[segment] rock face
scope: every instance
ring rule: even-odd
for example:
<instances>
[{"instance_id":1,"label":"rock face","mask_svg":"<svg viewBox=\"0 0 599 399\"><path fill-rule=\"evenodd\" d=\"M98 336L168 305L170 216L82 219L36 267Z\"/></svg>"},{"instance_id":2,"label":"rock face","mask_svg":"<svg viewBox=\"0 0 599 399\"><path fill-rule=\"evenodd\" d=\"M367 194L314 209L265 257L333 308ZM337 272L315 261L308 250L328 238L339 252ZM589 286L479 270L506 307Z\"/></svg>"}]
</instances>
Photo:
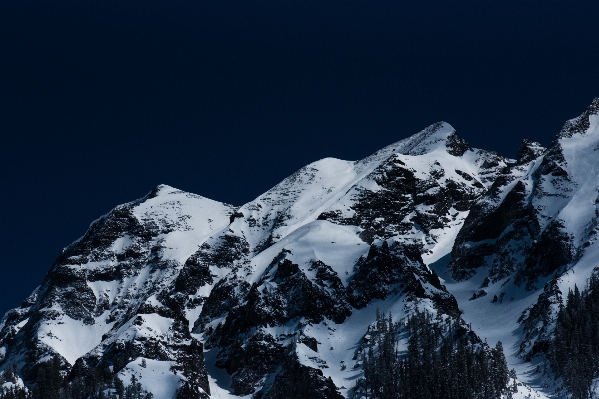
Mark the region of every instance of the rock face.
<instances>
[{"instance_id":1,"label":"rock face","mask_svg":"<svg viewBox=\"0 0 599 399\"><path fill-rule=\"evenodd\" d=\"M515 328L520 327L522 332L513 343L518 349L515 354L523 360L546 364L536 370L544 370L548 390L565 393L551 375L546 356L548 352L558 311L564 304L569 290L584 289L590 276L598 272L599 260L599 245L596 240L599 228L599 118L599 98L579 117L568 121L552 143L544 150L539 144L525 140L518 154L518 160L504 168L487 193L473 205L453 246L449 268L455 280L477 282L488 294L485 299L473 299L479 304L491 297L497 312L521 313Z\"/></svg>"},{"instance_id":2,"label":"rock face","mask_svg":"<svg viewBox=\"0 0 599 399\"><path fill-rule=\"evenodd\" d=\"M518 154L518 161L504 169L485 196L472 207L462 229L456 239L452 254L451 270L456 279L466 279L481 268L492 283L513 275L516 286L524 285L527 290L537 290L541 278L563 273L567 267L580 258L594 241L598 222L597 215L599 164L596 150L599 139L599 130L597 126L599 100L595 101L582 116L567 122L562 131L546 150L539 145L525 140Z\"/></svg>"},{"instance_id":3,"label":"rock face","mask_svg":"<svg viewBox=\"0 0 599 399\"><path fill-rule=\"evenodd\" d=\"M80 375L104 368L124 380L135 374L144 388L160 398L252 397L257 398L349 398L362 371L360 359L378 308L398 322L422 307L463 325L475 339L481 315L469 309L508 305L507 291L518 313L505 328L508 334L515 323L523 327L512 358L529 360L543 352L542 345L551 335L551 318L572 281L566 279L574 270L587 278L599 257L596 235L598 229L599 99L582 116L569 122L547 149L525 139L514 161L492 152L472 148L447 123L439 123L356 162L326 158L306 166L253 201L238 208L160 185L142 199L116 208L93 223L84 236L61 252L40 287L17 309L9 311L0 323L0 369L17 361L25 385L36 386L39 363L58 355L64 374Z\"/></svg>"},{"instance_id":4,"label":"rock face","mask_svg":"<svg viewBox=\"0 0 599 399\"><path fill-rule=\"evenodd\" d=\"M121 373L133 372L133 365L140 362L140 358L162 362L177 371L193 390L207 397L210 391L203 356L203 344L190 334L189 322L183 308L171 296L185 261L210 235L226 226L233 207L164 186L159 186L144 198L118 207L93 223L83 237L69 246L60 254L40 287L17 309L8 312L3 320L0 341L5 348L1 357L4 364L19 359L24 381L35 381L37 363L42 359L57 355L69 370L76 370L81 373L108 366ZM166 377L156 371L156 376L147 368L145 378L166 382Z\"/></svg>"},{"instance_id":5,"label":"rock face","mask_svg":"<svg viewBox=\"0 0 599 399\"><path fill-rule=\"evenodd\" d=\"M240 208L228 229L208 240L194 255L202 264L228 274L211 289L194 332L205 336L207 347L218 351L216 366L224 368L232 375L232 392L239 395L269 392L268 382L277 378L290 353L295 353L303 365L321 370L342 387L345 373L327 373L327 369L352 360L353 354L326 356L306 355L303 348L334 347L335 334L313 337L311 329L353 322L353 310L372 307L374 302L394 296L410 301L428 300L438 311L458 318L459 310L455 298L442 286L439 278L424 265L423 254L431 256L441 240L454 239L448 228L460 226L469 208L484 192L506 161L497 154L471 149L448 124L439 123L408 139L388 147L361 161L353 162L326 159L307 166L256 200ZM300 346L295 346L298 333Z\"/></svg>"}]
</instances>

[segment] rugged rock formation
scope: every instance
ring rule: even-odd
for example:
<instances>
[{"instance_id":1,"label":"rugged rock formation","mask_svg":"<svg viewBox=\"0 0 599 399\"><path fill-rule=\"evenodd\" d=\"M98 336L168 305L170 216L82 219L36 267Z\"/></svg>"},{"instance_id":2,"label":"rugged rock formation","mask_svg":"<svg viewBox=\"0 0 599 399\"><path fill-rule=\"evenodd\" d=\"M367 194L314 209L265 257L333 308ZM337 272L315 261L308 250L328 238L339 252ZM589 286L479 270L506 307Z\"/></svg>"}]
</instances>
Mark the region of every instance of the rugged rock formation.
<instances>
[{"instance_id":1,"label":"rugged rock formation","mask_svg":"<svg viewBox=\"0 0 599 399\"><path fill-rule=\"evenodd\" d=\"M238 208L161 185L142 199L118 207L92 224L86 234L59 255L42 284L20 307L7 313L0 323L0 368L16 362L25 385L32 387L39 381L39 362L58 356L63 374L77 377L101 369L126 381L133 376L156 397L207 398L216 392L221 397L236 395L257 398L303 397L326 398L352 397L355 382L362 372L361 356L378 308L397 322L405 320L418 309L428 309L436 319L462 326L476 346L487 333L485 321L493 308L506 314L499 336L514 337L512 331L521 327L506 356L511 365L541 357L552 334L552 321L563 295L574 283L583 284L599 261L598 229L599 178L599 99L583 115L570 121L547 148L525 139L515 160L469 146L447 123L439 123L356 162L326 159L307 165L258 198Z\"/></svg>"}]
</instances>

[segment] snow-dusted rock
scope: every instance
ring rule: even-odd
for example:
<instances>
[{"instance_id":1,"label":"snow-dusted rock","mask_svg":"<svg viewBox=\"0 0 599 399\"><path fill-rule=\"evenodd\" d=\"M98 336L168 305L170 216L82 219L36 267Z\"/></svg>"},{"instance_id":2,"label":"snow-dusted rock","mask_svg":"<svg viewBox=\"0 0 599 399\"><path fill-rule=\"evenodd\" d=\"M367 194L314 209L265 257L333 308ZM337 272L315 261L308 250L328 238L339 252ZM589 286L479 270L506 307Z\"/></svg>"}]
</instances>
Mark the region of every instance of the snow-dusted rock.
<instances>
[{"instance_id":1,"label":"snow-dusted rock","mask_svg":"<svg viewBox=\"0 0 599 399\"><path fill-rule=\"evenodd\" d=\"M525 139L514 161L489 151L474 149L447 123L439 123L356 162L327 158L306 166L254 200L238 208L160 185L144 198L118 207L94 222L84 236L62 251L39 288L17 309L9 311L0 323L0 365L18 363L25 385L35 385L40 363L58 355L64 374L80 375L101 369L124 380L134 377L156 397L203 398L211 397L280 398L294 386L298 397L348 398L362 372L360 360L377 313L392 314L395 321L403 320L417 309L426 309L440 320L454 320L474 342L503 340L510 367L516 367L520 378L534 384L526 368L552 336L552 320L568 287L583 285L599 262L599 245L596 238L599 227L599 99L580 117L569 121L548 149ZM520 391L542 395L521 385ZM502 317L490 319L498 311Z\"/></svg>"}]
</instances>

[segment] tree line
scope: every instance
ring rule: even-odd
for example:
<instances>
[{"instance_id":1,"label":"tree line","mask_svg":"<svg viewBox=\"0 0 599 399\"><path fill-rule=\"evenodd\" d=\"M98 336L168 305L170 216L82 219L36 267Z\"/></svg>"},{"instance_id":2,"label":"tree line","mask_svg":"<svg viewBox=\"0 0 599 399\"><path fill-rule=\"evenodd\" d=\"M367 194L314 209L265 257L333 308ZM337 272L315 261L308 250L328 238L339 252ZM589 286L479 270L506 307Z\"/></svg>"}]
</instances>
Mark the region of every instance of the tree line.
<instances>
[{"instance_id":1,"label":"tree line","mask_svg":"<svg viewBox=\"0 0 599 399\"><path fill-rule=\"evenodd\" d=\"M389 399L498 399L503 395L510 399L516 386L510 385L510 379L515 377L515 372L508 370L501 342L493 348L482 342L476 335L456 321L449 317L443 320L439 317L435 318L429 311L417 311L408 320L406 324L393 323L391 315L384 317L377 312L376 323L367 336L368 348L362 353L362 363L364 378L359 380L355 390L355 398ZM399 338L402 333L408 333L407 353L401 353L398 349Z\"/></svg>"},{"instance_id":2,"label":"tree line","mask_svg":"<svg viewBox=\"0 0 599 399\"><path fill-rule=\"evenodd\" d=\"M0 389L0 399L153 399L153 394L143 389L137 378L132 374L129 384L125 385L115 374L111 373L109 367L102 367L83 373L75 371L69 378L61 367L60 359L56 356L38 366L35 384L29 389L17 384L19 372L16 363L7 367L0 375L0 386L7 382L12 382L11 386Z\"/></svg>"},{"instance_id":3,"label":"tree line","mask_svg":"<svg viewBox=\"0 0 599 399\"><path fill-rule=\"evenodd\" d=\"M553 339L550 341L547 356L552 370L557 378L561 378L564 386L572 395L572 399L579 399L596 398L592 385L595 378L599 376L599 278L594 273L589 280L587 288L581 292L575 284L574 290L569 290L565 306L561 303L557 316Z\"/></svg>"}]
</instances>

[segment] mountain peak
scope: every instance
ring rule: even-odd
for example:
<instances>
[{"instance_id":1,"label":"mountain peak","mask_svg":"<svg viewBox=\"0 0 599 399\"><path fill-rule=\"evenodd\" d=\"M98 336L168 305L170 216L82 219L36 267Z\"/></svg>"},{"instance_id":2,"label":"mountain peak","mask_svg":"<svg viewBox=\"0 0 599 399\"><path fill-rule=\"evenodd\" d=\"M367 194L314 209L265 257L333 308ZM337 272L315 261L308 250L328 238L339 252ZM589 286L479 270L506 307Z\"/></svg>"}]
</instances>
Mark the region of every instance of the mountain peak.
<instances>
[{"instance_id":1,"label":"mountain peak","mask_svg":"<svg viewBox=\"0 0 599 399\"><path fill-rule=\"evenodd\" d=\"M560 133L558 134L557 139L567 138L571 137L575 134L585 133L591 126L594 118L595 120L594 124L599 123L598 118L599 120L599 97L596 97L583 113L579 116L575 118L568 120L564 125Z\"/></svg>"},{"instance_id":2,"label":"mountain peak","mask_svg":"<svg viewBox=\"0 0 599 399\"><path fill-rule=\"evenodd\" d=\"M517 163L522 164L526 163L536 158L542 154L546 150L540 143L526 139L524 139L518 151L517 156Z\"/></svg>"},{"instance_id":3,"label":"mountain peak","mask_svg":"<svg viewBox=\"0 0 599 399\"><path fill-rule=\"evenodd\" d=\"M396 151L405 155L420 155L432 152L439 148L447 148L448 141L452 141L451 137L457 134L456 133L455 129L449 124L445 122L437 122L421 131L408 138L397 143L399 145Z\"/></svg>"},{"instance_id":4,"label":"mountain peak","mask_svg":"<svg viewBox=\"0 0 599 399\"><path fill-rule=\"evenodd\" d=\"M381 161L396 153L405 155L416 156L431 153L438 150L447 152L451 155L459 157L468 151L473 151L472 147L463 139L457 135L456 130L447 122L440 121L429 126L416 134L385 147L374 154L360 161L363 163L369 163L372 161Z\"/></svg>"},{"instance_id":5,"label":"mountain peak","mask_svg":"<svg viewBox=\"0 0 599 399\"><path fill-rule=\"evenodd\" d=\"M149 199L157 197L157 196L169 194L181 192L182 191L168 185L163 184L159 184L149 192L145 199Z\"/></svg>"},{"instance_id":6,"label":"mountain peak","mask_svg":"<svg viewBox=\"0 0 599 399\"><path fill-rule=\"evenodd\" d=\"M417 331L409 331L410 319L456 343L467 342L472 358L501 359L503 348L489 349L483 339L504 341L509 364L519 368L513 383L533 393L518 381L539 381L541 374L528 372L532 363L521 356L537 356L545 368L546 345L558 344L551 335L559 297L594 273L599 257L599 224L596 151L599 133L599 98L581 116L568 122L562 134L546 149L534 141L523 140L516 162L491 151L473 149L448 123L438 122L357 162L328 158L308 164L253 201L238 208L160 184L144 197L117 207L93 223L83 237L62 251L40 287L17 309L8 312L0 322L0 369L16 363L23 385L43 393L47 366L69 380L64 384L70 389L103 373L100 392L116 390L117 381L131 381L160 398L261 397L265 399L280 399L302 386L301 397L364 398L372 362L367 352L380 353L381 330L401 338L403 348ZM380 309L391 327L383 327L375 309ZM0 370L0 386L8 380ZM430 318L420 311L431 310ZM556 393L555 384L546 389Z\"/></svg>"}]
</instances>

